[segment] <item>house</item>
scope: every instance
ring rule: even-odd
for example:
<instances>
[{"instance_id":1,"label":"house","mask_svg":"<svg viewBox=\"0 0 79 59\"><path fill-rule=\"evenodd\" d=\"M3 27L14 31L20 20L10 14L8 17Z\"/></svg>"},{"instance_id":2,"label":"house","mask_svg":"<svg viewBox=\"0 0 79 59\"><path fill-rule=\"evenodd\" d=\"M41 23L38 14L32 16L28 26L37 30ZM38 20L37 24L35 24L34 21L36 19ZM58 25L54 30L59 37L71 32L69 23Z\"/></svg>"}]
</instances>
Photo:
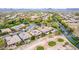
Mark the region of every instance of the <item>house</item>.
<instances>
[{"instance_id":1,"label":"house","mask_svg":"<svg viewBox=\"0 0 79 59\"><path fill-rule=\"evenodd\" d=\"M10 29L17 31L18 31L27 27L26 26L25 24L21 24L16 26L15 26Z\"/></svg>"},{"instance_id":2,"label":"house","mask_svg":"<svg viewBox=\"0 0 79 59\"><path fill-rule=\"evenodd\" d=\"M37 19L38 18L40 18L36 15L32 16L31 17L31 21L33 21Z\"/></svg>"},{"instance_id":3,"label":"house","mask_svg":"<svg viewBox=\"0 0 79 59\"><path fill-rule=\"evenodd\" d=\"M20 32L22 33L18 34L21 39L26 43L26 42L31 40L31 35L29 33L25 32Z\"/></svg>"},{"instance_id":4,"label":"house","mask_svg":"<svg viewBox=\"0 0 79 59\"><path fill-rule=\"evenodd\" d=\"M25 31L30 31L36 28L37 28L39 27L35 24L31 24L31 25L25 28Z\"/></svg>"},{"instance_id":5,"label":"house","mask_svg":"<svg viewBox=\"0 0 79 59\"><path fill-rule=\"evenodd\" d=\"M34 29L29 32L33 37L34 35L36 40L37 39L41 37L42 32L36 29Z\"/></svg>"},{"instance_id":6,"label":"house","mask_svg":"<svg viewBox=\"0 0 79 59\"><path fill-rule=\"evenodd\" d=\"M44 16L42 16L43 21L44 20L48 20L48 17L50 16L46 15Z\"/></svg>"},{"instance_id":7,"label":"house","mask_svg":"<svg viewBox=\"0 0 79 59\"><path fill-rule=\"evenodd\" d=\"M11 29L7 28L5 29L1 29L1 32L4 33L8 33L12 32Z\"/></svg>"},{"instance_id":8,"label":"house","mask_svg":"<svg viewBox=\"0 0 79 59\"><path fill-rule=\"evenodd\" d=\"M38 30L40 30L42 33L49 34L49 32L54 28L50 27L42 26L44 27L39 27Z\"/></svg>"},{"instance_id":9,"label":"house","mask_svg":"<svg viewBox=\"0 0 79 59\"><path fill-rule=\"evenodd\" d=\"M9 36L9 35L3 38L6 40L7 46L16 45L16 44L21 42L21 40L18 36L18 35Z\"/></svg>"}]
</instances>

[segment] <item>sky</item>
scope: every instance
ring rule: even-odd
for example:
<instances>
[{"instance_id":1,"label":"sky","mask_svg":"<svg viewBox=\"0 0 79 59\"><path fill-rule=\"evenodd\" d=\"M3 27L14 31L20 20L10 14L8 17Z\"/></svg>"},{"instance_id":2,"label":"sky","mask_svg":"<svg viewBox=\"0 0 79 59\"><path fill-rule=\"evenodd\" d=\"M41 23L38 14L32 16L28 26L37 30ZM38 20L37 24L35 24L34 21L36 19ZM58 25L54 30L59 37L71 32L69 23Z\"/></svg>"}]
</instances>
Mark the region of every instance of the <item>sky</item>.
<instances>
[{"instance_id":1,"label":"sky","mask_svg":"<svg viewBox=\"0 0 79 59\"><path fill-rule=\"evenodd\" d=\"M78 8L79 6L79 0L0 0L0 8Z\"/></svg>"}]
</instances>

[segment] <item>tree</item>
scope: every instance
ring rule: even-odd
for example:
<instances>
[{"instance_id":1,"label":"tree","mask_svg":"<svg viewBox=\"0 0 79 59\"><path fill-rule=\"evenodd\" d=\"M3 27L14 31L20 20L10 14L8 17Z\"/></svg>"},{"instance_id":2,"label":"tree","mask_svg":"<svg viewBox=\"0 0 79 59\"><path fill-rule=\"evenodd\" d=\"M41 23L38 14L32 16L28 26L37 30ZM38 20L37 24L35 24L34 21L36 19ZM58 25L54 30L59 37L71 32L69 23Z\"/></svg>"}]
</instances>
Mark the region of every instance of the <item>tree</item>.
<instances>
[{"instance_id":1,"label":"tree","mask_svg":"<svg viewBox=\"0 0 79 59\"><path fill-rule=\"evenodd\" d=\"M74 31L74 28L69 28L69 31L72 32Z\"/></svg>"},{"instance_id":2,"label":"tree","mask_svg":"<svg viewBox=\"0 0 79 59\"><path fill-rule=\"evenodd\" d=\"M48 23L52 22L52 20L50 16L49 15L47 22L50 22Z\"/></svg>"},{"instance_id":3,"label":"tree","mask_svg":"<svg viewBox=\"0 0 79 59\"><path fill-rule=\"evenodd\" d=\"M1 37L0 40L0 48L5 46L5 42Z\"/></svg>"},{"instance_id":4,"label":"tree","mask_svg":"<svg viewBox=\"0 0 79 59\"><path fill-rule=\"evenodd\" d=\"M0 29L3 29L4 27L4 23L0 23Z\"/></svg>"},{"instance_id":5,"label":"tree","mask_svg":"<svg viewBox=\"0 0 79 59\"><path fill-rule=\"evenodd\" d=\"M57 23L55 21L52 25L52 27L57 28L59 27Z\"/></svg>"},{"instance_id":6,"label":"tree","mask_svg":"<svg viewBox=\"0 0 79 59\"><path fill-rule=\"evenodd\" d=\"M41 19L38 19L34 20L34 23L39 25L41 21Z\"/></svg>"},{"instance_id":7,"label":"tree","mask_svg":"<svg viewBox=\"0 0 79 59\"><path fill-rule=\"evenodd\" d=\"M61 22L63 26L64 25L65 28L69 27L68 26L64 21L63 19Z\"/></svg>"},{"instance_id":8,"label":"tree","mask_svg":"<svg viewBox=\"0 0 79 59\"><path fill-rule=\"evenodd\" d=\"M58 16L56 16L57 19L60 23L62 21L62 17Z\"/></svg>"},{"instance_id":9,"label":"tree","mask_svg":"<svg viewBox=\"0 0 79 59\"><path fill-rule=\"evenodd\" d=\"M45 35L45 33L41 33L43 34L40 36L44 37Z\"/></svg>"},{"instance_id":10,"label":"tree","mask_svg":"<svg viewBox=\"0 0 79 59\"><path fill-rule=\"evenodd\" d=\"M79 16L79 13L75 13L76 16Z\"/></svg>"},{"instance_id":11,"label":"tree","mask_svg":"<svg viewBox=\"0 0 79 59\"><path fill-rule=\"evenodd\" d=\"M35 36L33 36L32 35L31 40L35 40Z\"/></svg>"}]
</instances>

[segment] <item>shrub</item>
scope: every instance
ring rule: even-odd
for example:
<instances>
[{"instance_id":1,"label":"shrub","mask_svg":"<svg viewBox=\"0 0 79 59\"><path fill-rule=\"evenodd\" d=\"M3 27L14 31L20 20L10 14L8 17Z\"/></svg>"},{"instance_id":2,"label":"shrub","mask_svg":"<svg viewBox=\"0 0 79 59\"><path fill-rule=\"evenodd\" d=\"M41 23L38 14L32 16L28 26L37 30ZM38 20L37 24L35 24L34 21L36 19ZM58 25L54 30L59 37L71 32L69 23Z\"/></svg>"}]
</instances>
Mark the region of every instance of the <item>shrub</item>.
<instances>
[{"instance_id":1,"label":"shrub","mask_svg":"<svg viewBox=\"0 0 79 59\"><path fill-rule=\"evenodd\" d=\"M42 46L37 46L37 48L35 49L40 50L44 50L44 47Z\"/></svg>"},{"instance_id":2,"label":"shrub","mask_svg":"<svg viewBox=\"0 0 79 59\"><path fill-rule=\"evenodd\" d=\"M60 39L59 37L58 42L64 42L64 41L61 37Z\"/></svg>"},{"instance_id":3,"label":"shrub","mask_svg":"<svg viewBox=\"0 0 79 59\"><path fill-rule=\"evenodd\" d=\"M55 46L56 44L56 42L52 41L48 42L48 45L51 46Z\"/></svg>"},{"instance_id":4,"label":"shrub","mask_svg":"<svg viewBox=\"0 0 79 59\"><path fill-rule=\"evenodd\" d=\"M70 43L66 42L65 41L65 45L68 45Z\"/></svg>"},{"instance_id":5,"label":"shrub","mask_svg":"<svg viewBox=\"0 0 79 59\"><path fill-rule=\"evenodd\" d=\"M33 36L32 35L31 40L35 40L35 36Z\"/></svg>"}]
</instances>

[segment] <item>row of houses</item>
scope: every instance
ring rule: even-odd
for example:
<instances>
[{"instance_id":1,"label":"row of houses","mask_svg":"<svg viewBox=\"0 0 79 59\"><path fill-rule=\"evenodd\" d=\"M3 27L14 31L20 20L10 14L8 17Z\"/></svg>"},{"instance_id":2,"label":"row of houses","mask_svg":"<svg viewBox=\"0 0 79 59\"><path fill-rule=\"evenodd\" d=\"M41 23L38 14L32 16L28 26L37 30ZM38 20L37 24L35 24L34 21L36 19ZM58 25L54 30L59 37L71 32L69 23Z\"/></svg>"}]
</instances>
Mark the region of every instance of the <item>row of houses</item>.
<instances>
[{"instance_id":1,"label":"row of houses","mask_svg":"<svg viewBox=\"0 0 79 59\"><path fill-rule=\"evenodd\" d=\"M26 26L25 24L19 24L21 25L14 26L10 28L1 29L1 33L10 33L15 31L16 32L17 32L27 27Z\"/></svg>"},{"instance_id":2,"label":"row of houses","mask_svg":"<svg viewBox=\"0 0 79 59\"><path fill-rule=\"evenodd\" d=\"M78 21L79 17L72 14L60 14L60 17L61 15L63 19L64 17L65 22L68 23L79 23L79 19Z\"/></svg>"},{"instance_id":3,"label":"row of houses","mask_svg":"<svg viewBox=\"0 0 79 59\"><path fill-rule=\"evenodd\" d=\"M45 27L38 27L40 28L30 30L26 32L21 32L17 34L13 35L7 35L3 36L3 38L6 42L7 46L17 45L15 44L20 43L18 44L22 43L20 42L29 43L34 35L35 39L37 39L41 37L42 37L43 32L45 35L50 34L48 33L54 30L52 27L48 27L44 26Z\"/></svg>"}]
</instances>

